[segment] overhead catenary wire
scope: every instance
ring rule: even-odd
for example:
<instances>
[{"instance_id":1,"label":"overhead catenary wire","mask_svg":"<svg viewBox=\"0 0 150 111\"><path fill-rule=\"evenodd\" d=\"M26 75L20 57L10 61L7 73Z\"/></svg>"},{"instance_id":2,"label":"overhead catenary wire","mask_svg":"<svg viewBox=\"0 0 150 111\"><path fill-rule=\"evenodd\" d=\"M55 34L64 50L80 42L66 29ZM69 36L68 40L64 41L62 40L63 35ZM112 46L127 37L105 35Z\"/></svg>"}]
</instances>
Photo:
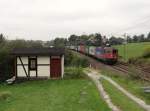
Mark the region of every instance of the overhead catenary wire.
<instances>
[{"instance_id":1,"label":"overhead catenary wire","mask_svg":"<svg viewBox=\"0 0 150 111\"><path fill-rule=\"evenodd\" d=\"M147 16L146 17L135 20L134 19L135 22L131 24L135 24L130 26L129 26L125 28L119 30L119 31L111 33L111 35L117 35L122 37L124 33L128 33L129 36L131 34L129 33L130 31L135 29L144 28L144 27L147 28L146 31L149 31L150 28L147 27L150 26L150 25L148 25L150 22L150 15L149 15ZM140 22L137 22L138 21ZM141 28L141 26L142 26L142 27ZM136 34L136 33L135 32L135 34Z\"/></svg>"}]
</instances>

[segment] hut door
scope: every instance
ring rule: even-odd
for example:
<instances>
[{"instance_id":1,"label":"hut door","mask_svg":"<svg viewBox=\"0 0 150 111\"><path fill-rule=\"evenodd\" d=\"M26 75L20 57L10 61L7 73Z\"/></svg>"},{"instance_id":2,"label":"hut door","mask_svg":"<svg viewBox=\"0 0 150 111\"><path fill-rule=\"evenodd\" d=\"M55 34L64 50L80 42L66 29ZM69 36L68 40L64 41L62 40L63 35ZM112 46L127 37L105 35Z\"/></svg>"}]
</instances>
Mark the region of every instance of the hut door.
<instances>
[{"instance_id":1,"label":"hut door","mask_svg":"<svg viewBox=\"0 0 150 111\"><path fill-rule=\"evenodd\" d=\"M51 63L50 66L50 74L51 78L57 78L61 77L61 59L59 58L51 58L50 63Z\"/></svg>"}]
</instances>

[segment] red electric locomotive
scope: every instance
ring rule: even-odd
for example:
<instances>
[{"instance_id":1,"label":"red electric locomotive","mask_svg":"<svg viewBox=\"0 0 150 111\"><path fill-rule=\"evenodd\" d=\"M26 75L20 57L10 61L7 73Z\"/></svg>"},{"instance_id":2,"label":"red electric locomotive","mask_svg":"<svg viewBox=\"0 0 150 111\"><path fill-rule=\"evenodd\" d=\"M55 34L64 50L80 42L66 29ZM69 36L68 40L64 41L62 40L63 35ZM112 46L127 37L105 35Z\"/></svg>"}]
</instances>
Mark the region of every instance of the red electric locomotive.
<instances>
[{"instance_id":1,"label":"red electric locomotive","mask_svg":"<svg viewBox=\"0 0 150 111\"><path fill-rule=\"evenodd\" d=\"M108 63L112 64L117 62L118 58L118 50L111 47L105 47L104 50L104 56L103 56L106 63Z\"/></svg>"}]
</instances>

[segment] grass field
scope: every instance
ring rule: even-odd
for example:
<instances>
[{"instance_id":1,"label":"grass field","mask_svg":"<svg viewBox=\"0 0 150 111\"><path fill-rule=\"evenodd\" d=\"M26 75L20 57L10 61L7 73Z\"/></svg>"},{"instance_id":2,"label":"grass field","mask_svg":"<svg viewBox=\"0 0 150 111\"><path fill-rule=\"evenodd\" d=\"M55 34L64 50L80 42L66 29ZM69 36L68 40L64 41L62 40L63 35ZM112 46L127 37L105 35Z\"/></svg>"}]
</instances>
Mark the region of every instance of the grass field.
<instances>
[{"instance_id":1,"label":"grass field","mask_svg":"<svg viewBox=\"0 0 150 111\"><path fill-rule=\"evenodd\" d=\"M0 111L111 111L108 107L99 95L99 94L95 86L90 80L84 79L71 79L69 80L55 80L37 81L23 82L25 83L16 84L11 86L5 85L0 85L0 93L4 92L8 92L12 95L11 96L5 100L0 100Z\"/></svg>"},{"instance_id":2,"label":"grass field","mask_svg":"<svg viewBox=\"0 0 150 111\"><path fill-rule=\"evenodd\" d=\"M115 72L108 70L103 70L101 73L106 75L110 77L119 84L123 87L130 92L143 100L148 104L150 104L150 94L144 93L144 89L143 91L142 87L149 86L150 86L150 83L148 82L136 79L133 79L129 77L125 76L122 75L116 72Z\"/></svg>"},{"instance_id":3,"label":"grass field","mask_svg":"<svg viewBox=\"0 0 150 111\"><path fill-rule=\"evenodd\" d=\"M142 55L145 50L145 49L150 48L150 42L145 42L141 43L128 43L127 46L126 44L124 48L124 45L120 45L112 46L118 49L119 51L119 55L122 56L123 59L127 60L132 57L138 57Z\"/></svg>"},{"instance_id":4,"label":"grass field","mask_svg":"<svg viewBox=\"0 0 150 111\"><path fill-rule=\"evenodd\" d=\"M101 80L105 90L109 95L113 103L121 109L121 111L144 111L144 109L143 109L136 104L136 103L131 100L116 88L111 84L107 81L105 80Z\"/></svg>"}]
</instances>

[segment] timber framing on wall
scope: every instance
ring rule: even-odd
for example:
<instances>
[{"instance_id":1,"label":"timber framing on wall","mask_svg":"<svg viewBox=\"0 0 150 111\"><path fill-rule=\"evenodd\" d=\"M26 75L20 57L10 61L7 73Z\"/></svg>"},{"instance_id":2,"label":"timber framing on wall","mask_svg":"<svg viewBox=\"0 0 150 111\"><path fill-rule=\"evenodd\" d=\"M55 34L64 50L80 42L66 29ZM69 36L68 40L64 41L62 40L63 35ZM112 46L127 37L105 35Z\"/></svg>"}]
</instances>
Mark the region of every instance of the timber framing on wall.
<instances>
[{"instance_id":1,"label":"timber framing on wall","mask_svg":"<svg viewBox=\"0 0 150 111\"><path fill-rule=\"evenodd\" d=\"M14 65L14 73L17 79L18 78L39 78L37 77L42 78L44 77L49 78L51 77L51 59L61 59L61 77L63 77L64 61L64 49L60 48L22 48L18 49L14 49L11 53L15 58ZM36 63L36 68L31 68L35 66ZM29 61L31 60L36 60L34 61ZM49 61L48 59L49 57ZM54 65L55 67L55 64Z\"/></svg>"},{"instance_id":2,"label":"timber framing on wall","mask_svg":"<svg viewBox=\"0 0 150 111\"><path fill-rule=\"evenodd\" d=\"M36 77L38 77L38 73L37 68L38 70L38 64L37 66L38 62L37 64L38 60L38 56L36 56Z\"/></svg>"},{"instance_id":3,"label":"timber framing on wall","mask_svg":"<svg viewBox=\"0 0 150 111\"><path fill-rule=\"evenodd\" d=\"M14 72L17 79L17 56L15 56L15 64L14 62L15 68L15 72Z\"/></svg>"},{"instance_id":4,"label":"timber framing on wall","mask_svg":"<svg viewBox=\"0 0 150 111\"><path fill-rule=\"evenodd\" d=\"M19 59L23 68L27 78L29 78L29 75L26 70L24 65L20 56L19 55Z\"/></svg>"},{"instance_id":5,"label":"timber framing on wall","mask_svg":"<svg viewBox=\"0 0 150 111\"><path fill-rule=\"evenodd\" d=\"M18 66L22 66L23 70L26 75L26 77L31 78L31 74L30 76L31 72L30 74L31 71L35 71L36 75L35 74L36 79L39 75L38 74L38 67L42 66L46 66L50 67L50 58L52 56L49 56L49 62L49 63L44 63L46 64L42 63L38 63L38 56L19 56L17 57L16 55L16 59L15 62L16 60L15 65L16 66L15 69L16 69L15 74L17 78L17 72L18 68L17 70ZM36 60L36 68L35 69L31 69L30 66L30 60ZM27 61L29 61L27 63L23 63L22 57L27 57ZM17 60L21 62L19 63L17 63ZM45 56L39 56L41 57L45 57ZM29 67L27 69L24 67ZM47 55L46 58L47 57L48 57Z\"/></svg>"},{"instance_id":6,"label":"timber framing on wall","mask_svg":"<svg viewBox=\"0 0 150 111\"><path fill-rule=\"evenodd\" d=\"M27 65L28 67L28 74L30 75L29 65L29 61ZM28 57L28 62L29 60L29 55Z\"/></svg>"}]
</instances>

